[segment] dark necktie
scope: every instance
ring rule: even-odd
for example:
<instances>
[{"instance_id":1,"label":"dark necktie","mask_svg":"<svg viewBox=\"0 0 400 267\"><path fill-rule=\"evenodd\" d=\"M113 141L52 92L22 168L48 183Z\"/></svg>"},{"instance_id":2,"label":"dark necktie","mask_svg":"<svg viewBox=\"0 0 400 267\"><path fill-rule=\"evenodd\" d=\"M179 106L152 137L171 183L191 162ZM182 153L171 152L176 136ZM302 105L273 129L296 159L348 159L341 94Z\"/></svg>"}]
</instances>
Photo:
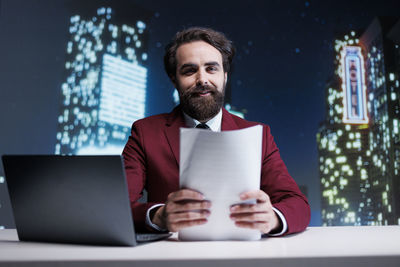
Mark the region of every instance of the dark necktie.
<instances>
[{"instance_id":1,"label":"dark necktie","mask_svg":"<svg viewBox=\"0 0 400 267\"><path fill-rule=\"evenodd\" d=\"M195 126L197 127L194 128L207 129L205 130L210 130L210 128L207 124L203 123L201 123Z\"/></svg>"}]
</instances>

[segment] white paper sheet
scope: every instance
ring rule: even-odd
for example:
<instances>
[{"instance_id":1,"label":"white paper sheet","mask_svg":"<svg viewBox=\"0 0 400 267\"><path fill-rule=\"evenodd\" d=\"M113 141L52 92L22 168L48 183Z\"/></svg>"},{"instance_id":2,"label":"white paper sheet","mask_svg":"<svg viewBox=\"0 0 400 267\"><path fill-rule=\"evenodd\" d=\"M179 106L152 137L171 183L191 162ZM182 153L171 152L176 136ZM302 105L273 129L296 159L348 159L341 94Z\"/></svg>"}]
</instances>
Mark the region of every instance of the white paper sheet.
<instances>
[{"instance_id":1,"label":"white paper sheet","mask_svg":"<svg viewBox=\"0 0 400 267\"><path fill-rule=\"evenodd\" d=\"M193 189L202 193L212 204L211 213L206 224L182 229L179 233L179 239L184 240L258 240L261 236L260 231L236 227L229 217L229 209L231 205L240 202L239 193L260 189L262 133L262 126L259 125L240 130L217 132L206 130L187 128L181 128L180 133L180 187Z\"/></svg>"}]
</instances>

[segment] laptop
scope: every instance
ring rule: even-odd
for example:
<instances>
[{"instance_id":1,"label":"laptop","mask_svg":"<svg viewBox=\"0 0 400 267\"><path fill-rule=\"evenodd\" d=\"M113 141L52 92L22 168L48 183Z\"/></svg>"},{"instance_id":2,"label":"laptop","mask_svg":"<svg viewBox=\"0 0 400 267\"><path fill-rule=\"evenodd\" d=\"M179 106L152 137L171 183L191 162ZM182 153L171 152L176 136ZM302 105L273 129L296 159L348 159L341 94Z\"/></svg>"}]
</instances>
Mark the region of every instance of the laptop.
<instances>
[{"instance_id":1,"label":"laptop","mask_svg":"<svg viewBox=\"0 0 400 267\"><path fill-rule=\"evenodd\" d=\"M3 155L2 159L18 236L21 241L31 241L122 246L134 246L138 243L163 239L171 235L170 233L148 233L140 234L135 232L122 157L117 155L107 156L70 156L48 155Z\"/></svg>"}]
</instances>

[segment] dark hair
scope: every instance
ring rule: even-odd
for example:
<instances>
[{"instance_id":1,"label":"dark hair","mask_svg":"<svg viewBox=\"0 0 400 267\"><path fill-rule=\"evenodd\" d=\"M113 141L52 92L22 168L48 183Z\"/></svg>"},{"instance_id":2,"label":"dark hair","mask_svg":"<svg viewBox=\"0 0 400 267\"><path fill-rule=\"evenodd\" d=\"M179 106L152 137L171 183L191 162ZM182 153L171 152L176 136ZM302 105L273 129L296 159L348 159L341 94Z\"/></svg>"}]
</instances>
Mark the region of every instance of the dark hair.
<instances>
[{"instance_id":1,"label":"dark hair","mask_svg":"<svg viewBox=\"0 0 400 267\"><path fill-rule=\"evenodd\" d=\"M211 45L217 49L222 55L223 65L224 72L229 72L235 52L235 49L231 41L227 39L225 35L222 33L209 28L196 27L192 27L177 33L165 49L164 62L164 66L168 76L171 78L175 78L177 65L176 58L176 52L179 47L183 44L192 42L197 41L203 41Z\"/></svg>"}]
</instances>

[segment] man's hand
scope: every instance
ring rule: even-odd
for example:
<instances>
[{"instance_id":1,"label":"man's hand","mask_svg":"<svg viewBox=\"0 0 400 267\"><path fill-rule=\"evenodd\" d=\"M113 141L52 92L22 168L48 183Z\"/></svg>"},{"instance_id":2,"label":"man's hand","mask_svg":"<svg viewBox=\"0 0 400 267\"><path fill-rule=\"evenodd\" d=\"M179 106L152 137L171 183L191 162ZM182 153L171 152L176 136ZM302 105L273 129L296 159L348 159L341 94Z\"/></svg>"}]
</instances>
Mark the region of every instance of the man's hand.
<instances>
[{"instance_id":1,"label":"man's hand","mask_svg":"<svg viewBox=\"0 0 400 267\"><path fill-rule=\"evenodd\" d=\"M241 200L257 199L257 204L241 204L232 206L230 210L231 212L230 218L235 221L236 226L246 228L256 229L260 230L264 235L274 230L281 228L281 223L278 217L272 208L269 196L265 192L261 190L256 190L243 193L240 196Z\"/></svg>"},{"instance_id":2,"label":"man's hand","mask_svg":"<svg viewBox=\"0 0 400 267\"><path fill-rule=\"evenodd\" d=\"M154 215L152 222L162 228L167 229L172 232L176 232L184 228L197 225L204 224L207 222L207 218L210 214L211 203L205 199L201 193L188 189L183 189L169 194L166 204L158 209Z\"/></svg>"}]
</instances>

